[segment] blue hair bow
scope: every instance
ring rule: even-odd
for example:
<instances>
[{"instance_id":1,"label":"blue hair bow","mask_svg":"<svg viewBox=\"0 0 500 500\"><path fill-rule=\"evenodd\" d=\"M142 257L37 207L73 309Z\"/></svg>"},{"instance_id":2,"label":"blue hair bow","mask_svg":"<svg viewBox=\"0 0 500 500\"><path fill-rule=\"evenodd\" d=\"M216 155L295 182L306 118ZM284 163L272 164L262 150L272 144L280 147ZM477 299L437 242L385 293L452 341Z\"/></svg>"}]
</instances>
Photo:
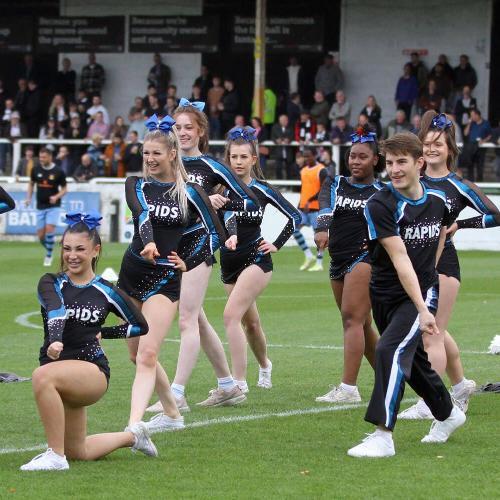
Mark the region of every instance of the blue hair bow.
<instances>
[{"instance_id":1,"label":"blue hair bow","mask_svg":"<svg viewBox=\"0 0 500 500\"><path fill-rule=\"evenodd\" d=\"M351 140L352 144L358 143L375 142L376 142L377 138L377 137L376 133L372 132L364 133L359 131L351 135Z\"/></svg>"},{"instance_id":2,"label":"blue hair bow","mask_svg":"<svg viewBox=\"0 0 500 500\"><path fill-rule=\"evenodd\" d=\"M205 106L205 102L197 101L192 102L190 101L186 98L182 97L179 102L179 106L182 107L186 107L191 106L200 111L201 112L204 110Z\"/></svg>"},{"instance_id":3,"label":"blue hair bow","mask_svg":"<svg viewBox=\"0 0 500 500\"><path fill-rule=\"evenodd\" d=\"M174 119L168 115L159 120L157 114L153 114L145 123L146 128L150 131L160 130L165 133L169 133L172 129L174 124L176 123Z\"/></svg>"},{"instance_id":4,"label":"blue hair bow","mask_svg":"<svg viewBox=\"0 0 500 500\"><path fill-rule=\"evenodd\" d=\"M435 128L440 130L444 130L450 128L452 125L452 123L443 112L433 118L431 124L431 128Z\"/></svg>"},{"instance_id":5,"label":"blue hair bow","mask_svg":"<svg viewBox=\"0 0 500 500\"><path fill-rule=\"evenodd\" d=\"M66 218L65 222L71 227L79 223L84 223L88 228L90 230L96 229L97 227L101 225L102 216L97 212L82 213L76 211L72 212L69 212L66 214Z\"/></svg>"},{"instance_id":6,"label":"blue hair bow","mask_svg":"<svg viewBox=\"0 0 500 500\"><path fill-rule=\"evenodd\" d=\"M228 135L228 139L233 140L242 139L249 142L258 140L255 134L256 130L251 127L244 128L238 127L231 130Z\"/></svg>"}]
</instances>

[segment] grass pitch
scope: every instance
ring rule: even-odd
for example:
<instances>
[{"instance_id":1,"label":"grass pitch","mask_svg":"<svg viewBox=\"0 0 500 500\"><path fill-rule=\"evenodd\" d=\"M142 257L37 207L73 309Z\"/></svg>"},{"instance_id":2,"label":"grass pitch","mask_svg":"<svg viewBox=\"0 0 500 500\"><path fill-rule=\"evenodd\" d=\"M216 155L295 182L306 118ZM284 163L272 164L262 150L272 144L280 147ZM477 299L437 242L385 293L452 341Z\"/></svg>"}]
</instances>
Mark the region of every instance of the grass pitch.
<instances>
[{"instance_id":1,"label":"grass pitch","mask_svg":"<svg viewBox=\"0 0 500 500\"><path fill-rule=\"evenodd\" d=\"M423 445L419 441L427 432L430 422L398 422L395 433L396 457L382 460L350 459L345 452L373 428L362 420L374 378L370 366L364 361L359 381L363 405L341 409L315 403L313 398L328 391L328 385L339 383L342 363L342 338L340 318L333 301L326 273L298 273L302 257L297 249L285 249L276 256L273 281L258 302L274 366L272 391L255 388L258 367L249 353L249 382L251 389L247 403L236 408L200 409L193 404L204 399L216 382L206 358L202 354L186 392L193 411L186 416L187 430L153 436L161 457L155 460L122 449L95 463L73 462L69 471L56 473L21 473L17 468L38 453L45 440L29 383L0 384L0 498L363 498L498 498L500 396L492 394L474 397L469 408L467 423L444 445ZM41 325L37 312L36 285L44 271L42 247L33 243L1 243L0 248L0 370L28 376L36 366L42 331L27 325ZM463 284L449 329L460 345L467 376L481 384L500 379L500 357L484 354L494 334L498 334L500 275L497 253L463 252L461 256ZM122 340L106 340L104 345L112 370L110 389L103 399L88 410L89 433L121 430L127 422L131 384L135 373ZM225 297L216 266L207 295L206 312L217 331L224 337L222 318ZM173 377L178 350L178 329L174 327L160 357L169 374ZM100 268L111 266L118 271L125 245L107 244ZM408 387L404 399L416 397Z\"/></svg>"}]
</instances>

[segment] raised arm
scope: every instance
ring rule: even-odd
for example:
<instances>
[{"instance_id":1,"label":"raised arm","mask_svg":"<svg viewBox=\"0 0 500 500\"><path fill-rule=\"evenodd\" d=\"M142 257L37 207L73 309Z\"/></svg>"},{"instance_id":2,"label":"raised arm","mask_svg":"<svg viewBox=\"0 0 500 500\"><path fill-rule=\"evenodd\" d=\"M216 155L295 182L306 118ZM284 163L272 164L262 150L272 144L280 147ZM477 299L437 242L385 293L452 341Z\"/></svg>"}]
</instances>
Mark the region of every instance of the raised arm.
<instances>
[{"instance_id":1,"label":"raised arm","mask_svg":"<svg viewBox=\"0 0 500 500\"><path fill-rule=\"evenodd\" d=\"M135 176L131 176L126 179L125 186L126 202L132 213L133 218L138 221L138 230L144 246L150 243L154 242L153 235L153 230L151 222L149 218L149 209L143 191L144 184L143 180Z\"/></svg>"},{"instance_id":2,"label":"raised arm","mask_svg":"<svg viewBox=\"0 0 500 500\"><path fill-rule=\"evenodd\" d=\"M0 214L5 213L15 208L15 202L9 194L0 186Z\"/></svg>"},{"instance_id":3,"label":"raised arm","mask_svg":"<svg viewBox=\"0 0 500 500\"><path fill-rule=\"evenodd\" d=\"M57 276L56 275L47 273L40 280L38 286L38 299L47 316L46 329L50 345L54 342L61 342L66 321L66 310Z\"/></svg>"},{"instance_id":4,"label":"raised arm","mask_svg":"<svg viewBox=\"0 0 500 500\"><path fill-rule=\"evenodd\" d=\"M148 333L148 325L144 317L137 307L132 302L128 296L122 291L110 283L102 280L94 283L93 286L100 290L107 299L110 306L110 310L125 322L124 324L108 327L101 327L102 338L106 338L110 339L117 338L126 338L144 335Z\"/></svg>"}]
</instances>

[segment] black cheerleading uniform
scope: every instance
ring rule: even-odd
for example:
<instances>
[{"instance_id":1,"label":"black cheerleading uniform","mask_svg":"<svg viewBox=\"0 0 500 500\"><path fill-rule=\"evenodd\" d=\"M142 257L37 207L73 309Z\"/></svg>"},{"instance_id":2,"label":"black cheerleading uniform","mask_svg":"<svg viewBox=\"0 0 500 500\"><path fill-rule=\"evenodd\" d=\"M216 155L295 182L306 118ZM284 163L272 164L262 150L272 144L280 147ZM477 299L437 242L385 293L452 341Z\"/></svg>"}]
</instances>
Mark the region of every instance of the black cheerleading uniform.
<instances>
[{"instance_id":1,"label":"black cheerleading uniform","mask_svg":"<svg viewBox=\"0 0 500 500\"><path fill-rule=\"evenodd\" d=\"M264 254L258 250L259 245L262 240L261 227L266 205L271 204L288 218L288 222L273 243L278 250L283 246L293 233L300 223L301 219L300 212L292 205L276 190L264 181L253 179L248 186L254 193L260 205L257 210L237 211L224 211L224 219L229 235L237 235L238 241L237 246L234 252L221 245L221 273L222 281L227 284L233 284L244 269L252 265L256 265L266 272L273 271L273 265L270 253ZM225 195L232 199L234 193L228 193Z\"/></svg>"},{"instance_id":2,"label":"black cheerleading uniform","mask_svg":"<svg viewBox=\"0 0 500 500\"><path fill-rule=\"evenodd\" d=\"M338 175L333 178L329 177L323 182L319 197L320 209L315 232L329 231L330 275L330 280L343 280L345 274L349 273L360 262L369 262L368 243L368 233L363 212L368 199L375 193L383 188L383 184L377 181L372 184L361 184L351 183L348 177Z\"/></svg>"},{"instance_id":3,"label":"black cheerleading uniform","mask_svg":"<svg viewBox=\"0 0 500 500\"><path fill-rule=\"evenodd\" d=\"M463 179L454 173L451 173L444 177L436 178L424 175L422 179L423 183L430 188L435 189L439 189L445 193L450 209L451 220L450 224L456 221L459 229L468 228L486 228L495 227L500 225L500 211L488 197L474 184L467 180ZM437 266L438 273L446 276L453 277L460 281L460 266L458 256L452 238L448 236L446 240L444 249ZM458 216L466 207L470 207L482 214L482 215L466 219L457 220Z\"/></svg>"},{"instance_id":4,"label":"black cheerleading uniform","mask_svg":"<svg viewBox=\"0 0 500 500\"><path fill-rule=\"evenodd\" d=\"M98 276L85 285L74 285L65 273L45 274L40 280L38 287L38 295L41 307L44 329L44 342L40 350L40 365L65 360L80 360L95 364L105 375L109 383L110 371L107 359L97 337L100 332L103 338L125 338L148 334L148 326L144 317L125 294L109 282ZM55 341L62 342L64 347L57 361L47 356L47 348ZM110 311L126 322L118 326L102 327Z\"/></svg>"},{"instance_id":5,"label":"black cheerleading uniform","mask_svg":"<svg viewBox=\"0 0 500 500\"><path fill-rule=\"evenodd\" d=\"M215 186L222 185L235 195L222 209L223 211L228 210L240 211L251 210L258 210L258 200L255 195L234 173L230 168L211 157L207 155L192 157L183 157L182 160L190 181L201 186L207 195L213 195ZM181 253L191 253L197 246L199 241L206 237L206 229L199 224L194 224L186 228L181 245ZM212 265L215 261L213 255L205 261L208 265Z\"/></svg>"},{"instance_id":6,"label":"black cheerleading uniform","mask_svg":"<svg viewBox=\"0 0 500 500\"><path fill-rule=\"evenodd\" d=\"M132 175L126 181L125 186L127 203L132 212L134 224L134 235L131 243L124 256L119 275L118 286L133 298L143 301L156 294L166 295L173 303L179 299L180 291L180 273L167 258L173 251L177 252L185 262L187 269L192 269L212 255L225 237L224 230L211 206L206 194L197 184L187 183L185 188L188 202L188 215L183 217L177 200L170 195L169 191L174 183L163 183L150 178L146 180ZM191 226L201 218L201 229L197 238L193 240L193 245L188 248L181 242L185 228ZM154 242L160 255L154 265L141 257L140 253L149 242Z\"/></svg>"},{"instance_id":7,"label":"black cheerleading uniform","mask_svg":"<svg viewBox=\"0 0 500 500\"><path fill-rule=\"evenodd\" d=\"M2 214L14 209L15 207L15 202L9 194L0 186L0 214Z\"/></svg>"},{"instance_id":8,"label":"black cheerleading uniform","mask_svg":"<svg viewBox=\"0 0 500 500\"><path fill-rule=\"evenodd\" d=\"M417 309L402 286L395 268L387 252L378 239L399 236L404 242L408 256L416 273L424 300L429 310L435 315L438 304L438 277L436 269L436 257L442 227L450 225L450 215L444 192L431 189L422 184L423 196L417 200L406 199L390 184L370 198L365 209L369 235L369 247L372 269L370 288L373 316L381 336L378 342L376 352L374 390L364 419L376 425L382 425L392 430L395 425L400 402L404 393L405 379L418 395L422 397L436 419L442 421L448 418L453 408L449 393L437 373L432 369L423 346Z\"/></svg>"}]
</instances>

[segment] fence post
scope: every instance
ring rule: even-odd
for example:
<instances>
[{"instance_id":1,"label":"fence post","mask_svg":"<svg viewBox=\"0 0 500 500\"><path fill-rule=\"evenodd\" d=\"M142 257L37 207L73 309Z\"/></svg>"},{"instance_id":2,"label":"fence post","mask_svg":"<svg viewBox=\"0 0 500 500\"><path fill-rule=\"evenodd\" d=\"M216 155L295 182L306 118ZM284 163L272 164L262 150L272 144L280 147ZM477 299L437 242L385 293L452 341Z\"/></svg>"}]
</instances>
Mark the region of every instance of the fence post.
<instances>
[{"instance_id":1,"label":"fence post","mask_svg":"<svg viewBox=\"0 0 500 500\"><path fill-rule=\"evenodd\" d=\"M335 164L335 171L336 175L340 175L340 146L332 143L331 147L332 149L332 158Z\"/></svg>"},{"instance_id":2,"label":"fence post","mask_svg":"<svg viewBox=\"0 0 500 500\"><path fill-rule=\"evenodd\" d=\"M12 160L12 175L14 178L17 173L18 168L21 157L21 144L18 140L12 144L13 149Z\"/></svg>"}]
</instances>

